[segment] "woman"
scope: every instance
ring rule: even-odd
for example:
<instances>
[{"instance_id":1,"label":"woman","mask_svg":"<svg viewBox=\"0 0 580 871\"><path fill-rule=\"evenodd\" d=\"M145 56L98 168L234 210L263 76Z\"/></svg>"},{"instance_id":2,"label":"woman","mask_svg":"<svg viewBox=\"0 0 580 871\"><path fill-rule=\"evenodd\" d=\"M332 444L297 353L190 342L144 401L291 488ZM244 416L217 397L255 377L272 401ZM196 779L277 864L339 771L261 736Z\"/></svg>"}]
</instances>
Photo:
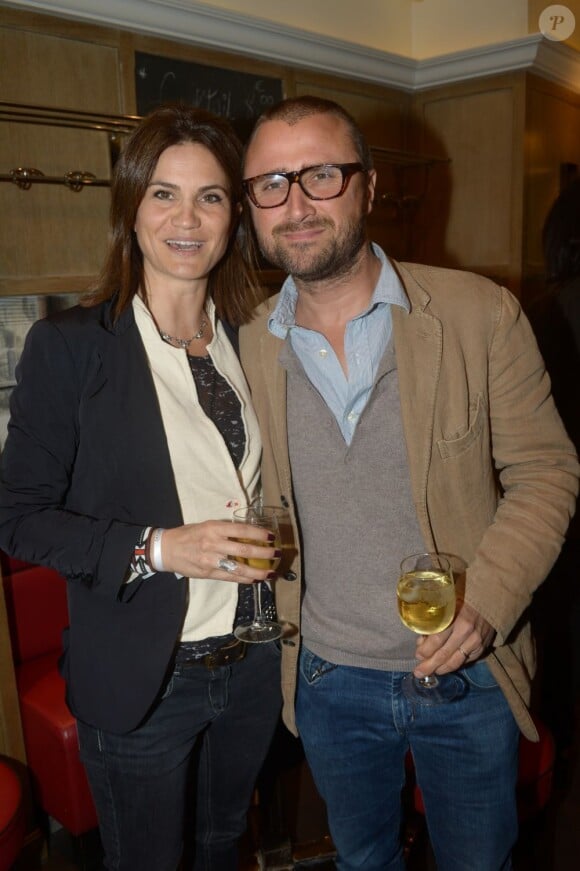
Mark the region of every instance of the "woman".
<instances>
[{"instance_id":1,"label":"woman","mask_svg":"<svg viewBox=\"0 0 580 871\"><path fill-rule=\"evenodd\" d=\"M122 871L175 871L181 857L191 774L195 780L195 869L237 870L237 845L257 774L268 747L280 709L277 645L244 645L231 634L235 624L251 616L251 583L271 577L238 561L242 557L275 556L275 550L231 540L231 511L257 497L261 442L247 387L224 325L247 321L258 297L252 273L241 257L237 236L240 196L240 146L226 122L193 108L173 105L156 110L130 135L112 177L111 248L98 286L88 303L37 323L28 334L13 395L0 498L0 547L20 558L57 568L68 580L70 622L62 665L69 705L78 720L80 747L98 812L106 868ZM268 539L268 533L239 527L239 537Z\"/></svg>"}]
</instances>

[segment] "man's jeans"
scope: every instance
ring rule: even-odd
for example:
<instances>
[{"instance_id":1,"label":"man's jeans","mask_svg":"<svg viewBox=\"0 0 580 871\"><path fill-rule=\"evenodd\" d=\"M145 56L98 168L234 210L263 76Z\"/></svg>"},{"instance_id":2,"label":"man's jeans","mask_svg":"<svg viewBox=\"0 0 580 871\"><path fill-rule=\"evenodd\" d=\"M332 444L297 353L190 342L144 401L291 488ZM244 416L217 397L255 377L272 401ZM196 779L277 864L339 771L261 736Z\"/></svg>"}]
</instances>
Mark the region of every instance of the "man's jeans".
<instances>
[{"instance_id":1,"label":"man's jeans","mask_svg":"<svg viewBox=\"0 0 580 871\"><path fill-rule=\"evenodd\" d=\"M519 731L508 705L485 663L475 663L450 678L465 680L466 691L460 699L430 707L410 703L401 693L402 673L341 666L327 662L303 648L301 655L297 707L297 724L314 780L327 806L331 834L338 852L337 868L342 871L402 871L404 864L400 842L401 792L405 778L405 755L409 747L413 754L417 779L423 795L429 832L439 871L504 871L511 868L510 852L517 838L517 815L515 801Z\"/></svg>"},{"instance_id":2,"label":"man's jeans","mask_svg":"<svg viewBox=\"0 0 580 871\"><path fill-rule=\"evenodd\" d=\"M175 668L162 698L144 724L129 734L115 735L78 723L81 753L98 811L100 830L105 852L105 867L117 871L175 871L180 859L185 832L189 831L195 837L195 871L238 871L238 840L245 830L247 813L255 781L271 740L280 713L280 653L277 644L250 645L244 660L211 671L200 665ZM186 812L189 775L196 764L197 772L196 806L190 819Z\"/></svg>"}]
</instances>

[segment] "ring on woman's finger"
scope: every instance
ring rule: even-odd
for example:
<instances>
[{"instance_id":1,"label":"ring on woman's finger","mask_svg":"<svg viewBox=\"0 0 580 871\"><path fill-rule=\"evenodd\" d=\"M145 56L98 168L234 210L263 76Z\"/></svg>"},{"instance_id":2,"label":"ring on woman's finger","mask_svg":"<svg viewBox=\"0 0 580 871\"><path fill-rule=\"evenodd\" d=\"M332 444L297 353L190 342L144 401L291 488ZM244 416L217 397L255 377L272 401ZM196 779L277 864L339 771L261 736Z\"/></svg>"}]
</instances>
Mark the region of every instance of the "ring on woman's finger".
<instances>
[{"instance_id":1,"label":"ring on woman's finger","mask_svg":"<svg viewBox=\"0 0 580 871\"><path fill-rule=\"evenodd\" d=\"M238 566L237 562L233 560L226 557L223 557L218 560L217 565L218 568L229 573L235 572Z\"/></svg>"},{"instance_id":2,"label":"ring on woman's finger","mask_svg":"<svg viewBox=\"0 0 580 871\"><path fill-rule=\"evenodd\" d=\"M463 646L459 646L458 649L467 661L469 658L471 654L466 652L462 647Z\"/></svg>"}]
</instances>

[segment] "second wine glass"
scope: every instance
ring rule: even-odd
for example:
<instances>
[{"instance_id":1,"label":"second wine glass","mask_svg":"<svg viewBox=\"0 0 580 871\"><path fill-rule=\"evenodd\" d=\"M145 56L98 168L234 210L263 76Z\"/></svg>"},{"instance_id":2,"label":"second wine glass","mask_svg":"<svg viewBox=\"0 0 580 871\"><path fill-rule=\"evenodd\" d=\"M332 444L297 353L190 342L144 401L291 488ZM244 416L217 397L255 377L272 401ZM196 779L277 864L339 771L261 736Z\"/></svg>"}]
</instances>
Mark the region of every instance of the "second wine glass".
<instances>
[{"instance_id":1,"label":"second wine glass","mask_svg":"<svg viewBox=\"0 0 580 871\"><path fill-rule=\"evenodd\" d=\"M246 624L239 624L234 630L234 635L241 640L250 643L263 643L277 640L282 634L282 626L275 621L267 619L263 613L261 602L261 581L256 581L253 585L254 607L254 615L252 621ZM274 543L250 538L235 537L237 541L270 547L274 547L279 551L281 547L278 519L276 511L266 506L255 504L247 508L238 509L233 512L233 518L234 522L247 524L269 530L274 536ZM243 558L236 556L237 561L261 570L275 570L280 562L280 557L270 558Z\"/></svg>"},{"instance_id":2,"label":"second wine glass","mask_svg":"<svg viewBox=\"0 0 580 871\"><path fill-rule=\"evenodd\" d=\"M399 615L404 625L419 635L430 635L443 631L451 624L455 616L456 598L454 581L450 560L446 555L434 553L422 553L409 556L402 561L397 593ZM432 674L418 679L412 674L408 674L402 680L402 690L405 697L425 705L434 705L450 701L459 694L461 685L452 680Z\"/></svg>"}]
</instances>

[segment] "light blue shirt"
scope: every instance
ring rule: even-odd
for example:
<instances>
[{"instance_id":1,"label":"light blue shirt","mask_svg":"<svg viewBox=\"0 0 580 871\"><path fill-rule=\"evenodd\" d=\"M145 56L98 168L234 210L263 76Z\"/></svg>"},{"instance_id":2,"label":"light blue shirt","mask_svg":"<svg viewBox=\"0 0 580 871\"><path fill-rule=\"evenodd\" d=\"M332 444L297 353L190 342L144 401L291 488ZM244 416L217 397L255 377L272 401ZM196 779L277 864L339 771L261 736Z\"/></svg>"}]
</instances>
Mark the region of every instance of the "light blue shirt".
<instances>
[{"instance_id":1,"label":"light blue shirt","mask_svg":"<svg viewBox=\"0 0 580 871\"><path fill-rule=\"evenodd\" d=\"M359 418L369 398L380 362L390 339L392 330L391 305L397 305L409 312L410 306L406 293L398 276L380 247L372 242L373 251L381 263L381 271L368 308L348 322L345 331L345 349L348 377L344 371L331 345L320 332L296 325L295 316L298 293L293 279L288 277L282 287L278 302L268 322L269 332L281 339L289 338L292 346L313 386L317 389L336 418L346 443L350 444Z\"/></svg>"}]
</instances>

